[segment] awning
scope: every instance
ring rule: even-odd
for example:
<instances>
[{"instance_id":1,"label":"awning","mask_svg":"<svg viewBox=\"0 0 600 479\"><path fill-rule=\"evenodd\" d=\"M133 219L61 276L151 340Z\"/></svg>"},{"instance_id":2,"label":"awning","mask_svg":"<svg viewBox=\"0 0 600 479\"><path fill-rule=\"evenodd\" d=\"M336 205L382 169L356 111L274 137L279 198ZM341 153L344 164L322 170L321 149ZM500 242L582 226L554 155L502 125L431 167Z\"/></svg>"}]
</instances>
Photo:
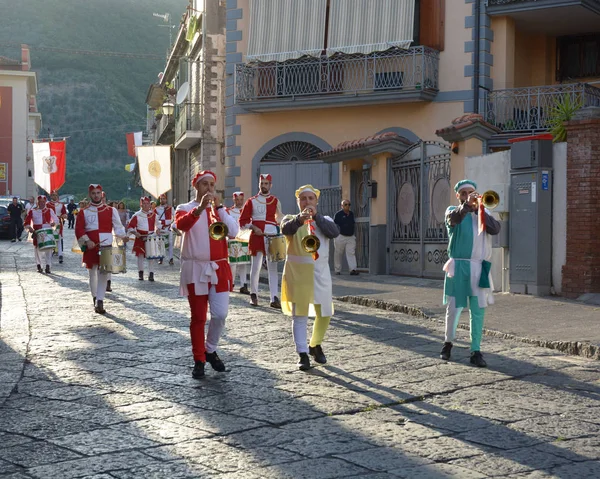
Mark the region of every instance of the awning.
<instances>
[{"instance_id":1,"label":"awning","mask_svg":"<svg viewBox=\"0 0 600 479\"><path fill-rule=\"evenodd\" d=\"M324 48L326 10L327 0L251 0L250 9L250 20L249 41L247 55L247 61L283 61L308 55L313 56L319 56Z\"/></svg>"},{"instance_id":2,"label":"awning","mask_svg":"<svg viewBox=\"0 0 600 479\"><path fill-rule=\"evenodd\" d=\"M331 0L327 50L328 56L340 52L349 54L354 53L361 53L365 54L377 51L383 51L393 47L408 48L413 40L415 0Z\"/></svg>"}]
</instances>

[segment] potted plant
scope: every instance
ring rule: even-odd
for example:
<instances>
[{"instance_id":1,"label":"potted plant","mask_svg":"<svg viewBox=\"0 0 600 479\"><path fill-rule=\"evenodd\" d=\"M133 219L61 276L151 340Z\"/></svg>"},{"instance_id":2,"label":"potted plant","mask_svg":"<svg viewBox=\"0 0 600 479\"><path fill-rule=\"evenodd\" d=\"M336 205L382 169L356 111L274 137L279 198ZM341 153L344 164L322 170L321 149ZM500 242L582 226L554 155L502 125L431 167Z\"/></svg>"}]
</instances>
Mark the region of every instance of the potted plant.
<instances>
[{"instance_id":1,"label":"potted plant","mask_svg":"<svg viewBox=\"0 0 600 479\"><path fill-rule=\"evenodd\" d=\"M567 132L564 123L572 119L576 111L577 111L584 105L581 98L574 99L572 95L568 94L564 94L559 102L550 111L548 123L550 127L549 131L553 136L553 142L564 142L567 138Z\"/></svg>"}]
</instances>

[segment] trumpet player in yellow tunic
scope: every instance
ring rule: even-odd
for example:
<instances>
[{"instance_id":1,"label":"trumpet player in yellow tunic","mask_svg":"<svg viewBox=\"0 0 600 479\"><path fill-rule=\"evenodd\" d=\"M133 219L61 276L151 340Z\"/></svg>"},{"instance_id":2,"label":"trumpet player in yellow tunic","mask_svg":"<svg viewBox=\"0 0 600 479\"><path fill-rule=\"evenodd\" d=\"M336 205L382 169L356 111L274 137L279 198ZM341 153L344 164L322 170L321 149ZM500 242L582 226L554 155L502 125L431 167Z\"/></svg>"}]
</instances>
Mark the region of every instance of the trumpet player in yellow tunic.
<instances>
[{"instance_id":1,"label":"trumpet player in yellow tunic","mask_svg":"<svg viewBox=\"0 0 600 479\"><path fill-rule=\"evenodd\" d=\"M333 312L332 291L332 284L329 265L329 240L339 236L339 228L330 217L322 215L317 209L320 191L311 185L303 185L295 193L300 213L296 215L286 215L281 222L281 231L286 239L286 258L282 281L282 310L285 315L292 316L292 329L296 350L299 355L298 368L304 371L311 368L309 353L317 363L325 364L327 360L321 346ZM309 316L315 317L310 345L307 344L307 325Z\"/></svg>"}]
</instances>

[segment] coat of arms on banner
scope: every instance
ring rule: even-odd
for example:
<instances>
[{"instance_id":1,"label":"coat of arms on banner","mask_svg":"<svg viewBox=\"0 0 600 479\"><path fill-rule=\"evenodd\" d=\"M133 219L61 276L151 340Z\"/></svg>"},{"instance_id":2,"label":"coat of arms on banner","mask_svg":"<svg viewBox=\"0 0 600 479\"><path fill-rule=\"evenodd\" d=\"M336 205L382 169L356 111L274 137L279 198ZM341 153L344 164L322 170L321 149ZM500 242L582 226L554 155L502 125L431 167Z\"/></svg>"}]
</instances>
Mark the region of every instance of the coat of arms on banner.
<instances>
[{"instance_id":1,"label":"coat of arms on banner","mask_svg":"<svg viewBox=\"0 0 600 479\"><path fill-rule=\"evenodd\" d=\"M42 158L43 164L43 169L44 173L50 174L55 173L58 169L57 165L56 164L57 159L56 156L46 156Z\"/></svg>"}]
</instances>

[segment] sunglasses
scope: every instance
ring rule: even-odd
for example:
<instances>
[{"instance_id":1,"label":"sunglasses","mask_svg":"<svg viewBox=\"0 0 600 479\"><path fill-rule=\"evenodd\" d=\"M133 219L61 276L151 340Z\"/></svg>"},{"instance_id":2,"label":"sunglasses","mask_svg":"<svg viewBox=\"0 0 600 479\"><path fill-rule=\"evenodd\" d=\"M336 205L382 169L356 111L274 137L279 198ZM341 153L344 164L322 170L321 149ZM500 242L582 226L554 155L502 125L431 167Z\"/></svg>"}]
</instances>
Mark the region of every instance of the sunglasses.
<instances>
[{"instance_id":1,"label":"sunglasses","mask_svg":"<svg viewBox=\"0 0 600 479\"><path fill-rule=\"evenodd\" d=\"M352 204L350 203L343 203L342 206L349 206Z\"/></svg>"}]
</instances>

